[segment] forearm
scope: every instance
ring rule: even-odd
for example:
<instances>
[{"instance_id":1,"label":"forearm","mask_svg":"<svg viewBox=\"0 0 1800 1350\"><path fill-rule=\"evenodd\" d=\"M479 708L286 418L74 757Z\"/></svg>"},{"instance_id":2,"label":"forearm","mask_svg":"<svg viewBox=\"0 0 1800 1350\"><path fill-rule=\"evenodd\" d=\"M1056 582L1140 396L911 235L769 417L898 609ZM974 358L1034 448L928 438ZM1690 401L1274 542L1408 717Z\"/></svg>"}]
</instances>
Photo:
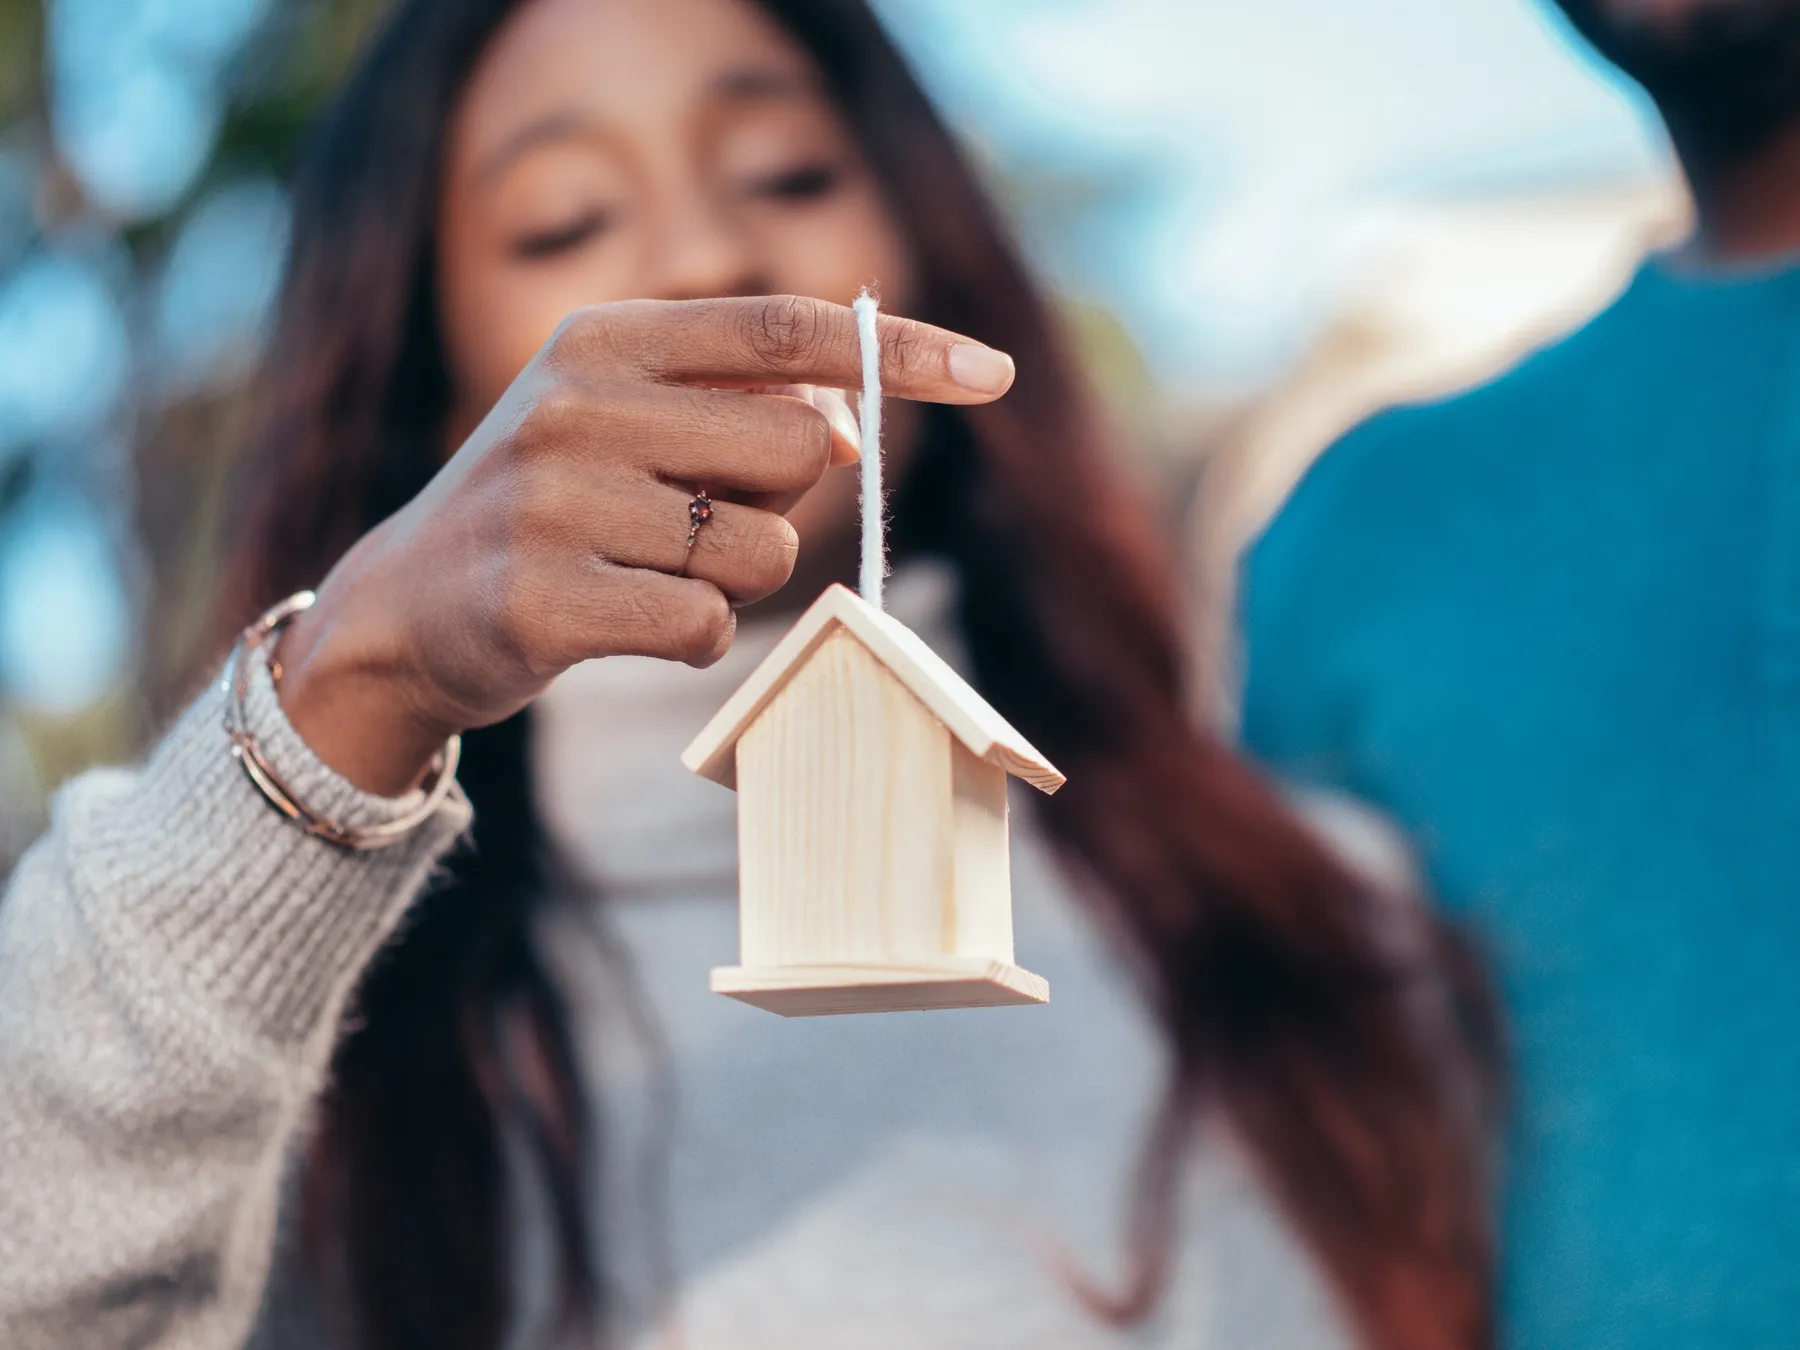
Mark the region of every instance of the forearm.
<instances>
[{"instance_id":1,"label":"forearm","mask_svg":"<svg viewBox=\"0 0 1800 1350\"><path fill-rule=\"evenodd\" d=\"M75 782L58 799L52 831L21 863L0 906L0 1279L0 1343L12 1348L134 1344L225 1350L243 1345L267 1279L283 1177L297 1146L357 981L468 820L458 797L392 850L355 855L306 836L268 807L228 755L216 684L186 715L140 772L100 771ZM348 823L375 824L407 806L361 794L314 760L282 717L264 675L250 699L252 727L286 775L315 804Z\"/></svg>"}]
</instances>

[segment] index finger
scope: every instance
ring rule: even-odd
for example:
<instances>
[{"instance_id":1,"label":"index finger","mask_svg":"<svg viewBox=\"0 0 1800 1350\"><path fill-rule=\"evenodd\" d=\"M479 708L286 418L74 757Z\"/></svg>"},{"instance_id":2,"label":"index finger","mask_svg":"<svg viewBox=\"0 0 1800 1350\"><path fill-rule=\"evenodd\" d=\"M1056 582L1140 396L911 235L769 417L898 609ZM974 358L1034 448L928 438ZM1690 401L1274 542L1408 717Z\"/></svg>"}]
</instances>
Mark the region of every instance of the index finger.
<instances>
[{"instance_id":1,"label":"index finger","mask_svg":"<svg viewBox=\"0 0 1800 1350\"><path fill-rule=\"evenodd\" d=\"M863 383L860 344L855 313L848 307L806 297L776 296L660 302L646 301L604 307L630 328L632 355L646 372L671 382L730 388L788 382L857 389ZM972 339L921 322L883 314L878 317L883 394L921 401L958 404L986 403L1003 395L1013 382L1014 368L1011 357Z\"/></svg>"}]
</instances>

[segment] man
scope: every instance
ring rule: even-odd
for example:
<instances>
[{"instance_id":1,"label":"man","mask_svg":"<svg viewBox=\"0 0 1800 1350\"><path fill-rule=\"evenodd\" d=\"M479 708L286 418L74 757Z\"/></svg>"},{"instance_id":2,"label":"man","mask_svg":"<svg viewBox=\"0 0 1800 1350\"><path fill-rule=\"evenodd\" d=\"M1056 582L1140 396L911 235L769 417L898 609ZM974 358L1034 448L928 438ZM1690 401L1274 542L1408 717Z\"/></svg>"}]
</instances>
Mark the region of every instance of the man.
<instances>
[{"instance_id":1,"label":"man","mask_svg":"<svg viewBox=\"0 0 1800 1350\"><path fill-rule=\"evenodd\" d=\"M1413 837L1436 895L1486 943L1514 1030L1518 1106L1503 1175L1503 1345L1526 1348L1767 1346L1800 1342L1800 0L1562 0L1574 25L1657 100L1696 194L1701 232L1686 253L1649 265L1611 312L1491 387L1443 405L1388 413L1351 435L1319 462L1246 561L1243 602L1248 664L1243 733L1251 750L1283 776L1350 792L1388 811Z\"/></svg>"}]
</instances>

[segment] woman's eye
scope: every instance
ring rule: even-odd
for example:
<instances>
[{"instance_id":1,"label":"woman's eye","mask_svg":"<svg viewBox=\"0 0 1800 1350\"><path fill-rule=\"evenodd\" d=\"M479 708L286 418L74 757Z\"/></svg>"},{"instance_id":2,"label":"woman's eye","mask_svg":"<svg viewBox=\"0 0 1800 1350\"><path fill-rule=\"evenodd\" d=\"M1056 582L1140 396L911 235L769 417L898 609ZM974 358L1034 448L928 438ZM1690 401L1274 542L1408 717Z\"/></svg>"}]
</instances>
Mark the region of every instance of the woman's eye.
<instances>
[{"instance_id":1,"label":"woman's eye","mask_svg":"<svg viewBox=\"0 0 1800 1350\"><path fill-rule=\"evenodd\" d=\"M596 211L554 228L530 232L517 237L512 243L511 250L515 257L527 260L539 260L557 255L587 242L608 230L615 223L611 214Z\"/></svg>"},{"instance_id":2,"label":"woman's eye","mask_svg":"<svg viewBox=\"0 0 1800 1350\"><path fill-rule=\"evenodd\" d=\"M836 166L827 164L805 166L753 180L750 189L754 196L781 201L808 201L824 197L836 190L842 177Z\"/></svg>"}]
</instances>

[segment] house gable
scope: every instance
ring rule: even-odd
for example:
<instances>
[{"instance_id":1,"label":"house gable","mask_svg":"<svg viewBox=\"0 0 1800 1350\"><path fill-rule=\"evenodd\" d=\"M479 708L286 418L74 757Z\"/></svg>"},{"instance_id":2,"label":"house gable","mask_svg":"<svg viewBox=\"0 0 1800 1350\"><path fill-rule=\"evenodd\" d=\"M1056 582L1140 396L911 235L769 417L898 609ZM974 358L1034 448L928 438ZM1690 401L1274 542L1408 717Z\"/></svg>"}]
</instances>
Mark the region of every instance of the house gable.
<instances>
[{"instance_id":1,"label":"house gable","mask_svg":"<svg viewBox=\"0 0 1800 1350\"><path fill-rule=\"evenodd\" d=\"M846 629L949 730L969 752L1046 792L1055 792L1065 781L1062 775L916 634L839 584L827 589L692 742L682 756L686 767L726 786L736 787L735 747L740 736L835 629Z\"/></svg>"}]
</instances>

